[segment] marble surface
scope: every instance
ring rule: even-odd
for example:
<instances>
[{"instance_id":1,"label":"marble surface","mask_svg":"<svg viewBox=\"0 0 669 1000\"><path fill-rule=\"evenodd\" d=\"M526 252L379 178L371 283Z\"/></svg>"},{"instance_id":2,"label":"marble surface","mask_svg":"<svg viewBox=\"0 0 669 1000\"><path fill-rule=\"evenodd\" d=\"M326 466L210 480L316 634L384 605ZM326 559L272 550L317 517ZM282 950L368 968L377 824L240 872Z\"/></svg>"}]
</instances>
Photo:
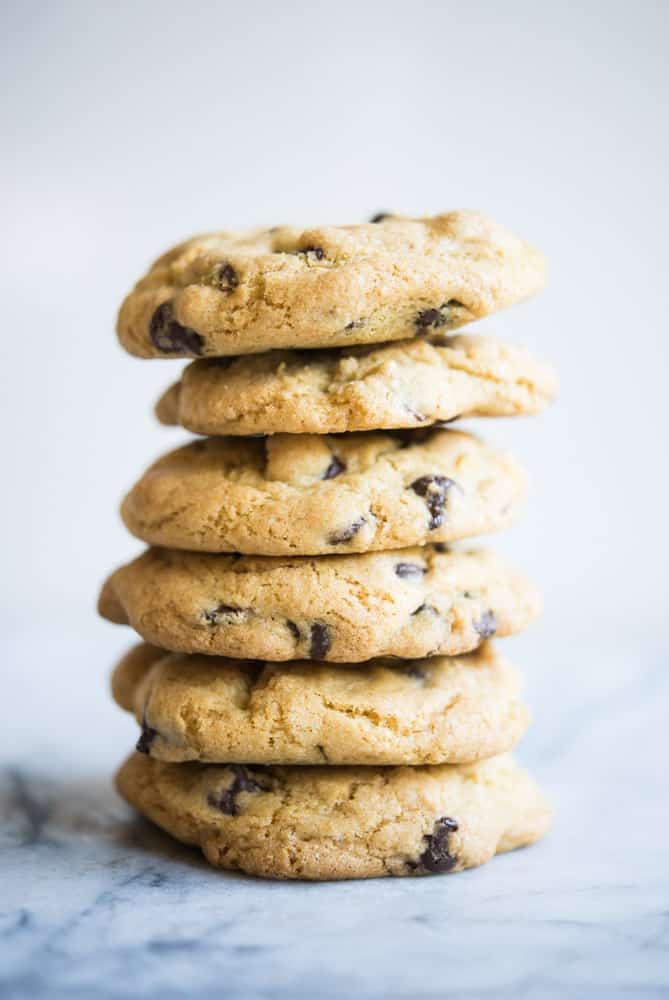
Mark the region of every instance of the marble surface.
<instances>
[{"instance_id":1,"label":"marble surface","mask_svg":"<svg viewBox=\"0 0 669 1000\"><path fill-rule=\"evenodd\" d=\"M368 998L491 997L656 997L669 995L669 803L667 793L667 650L635 635L546 639L541 630L506 645L524 671L535 723L519 754L545 784L558 808L554 833L541 845L497 859L482 869L450 877L329 884L276 884L210 871L197 852L183 848L135 816L113 793L109 776L134 739L134 724L112 706L104 689L109 664L129 642L126 630L62 628L41 634L30 628L5 637L6 686L0 709L1 792L0 871L0 994L1 998L118 997L361 997Z\"/></svg>"}]
</instances>

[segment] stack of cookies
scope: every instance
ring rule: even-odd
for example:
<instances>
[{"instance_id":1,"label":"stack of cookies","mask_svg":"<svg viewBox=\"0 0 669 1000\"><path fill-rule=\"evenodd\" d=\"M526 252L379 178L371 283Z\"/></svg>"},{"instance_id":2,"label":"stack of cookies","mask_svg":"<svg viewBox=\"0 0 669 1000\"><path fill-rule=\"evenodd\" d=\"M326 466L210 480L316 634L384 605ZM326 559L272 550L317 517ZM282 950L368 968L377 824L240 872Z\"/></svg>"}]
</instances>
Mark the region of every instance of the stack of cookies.
<instances>
[{"instance_id":1,"label":"stack of cookies","mask_svg":"<svg viewBox=\"0 0 669 1000\"><path fill-rule=\"evenodd\" d=\"M328 879L457 871L538 839L549 826L550 809L532 780L509 754L529 724L516 672L490 640L524 630L538 612L539 596L528 579L490 549L450 543L505 528L524 502L525 474L513 457L450 425L458 417L530 414L542 410L556 389L552 372L525 351L479 336L452 335L456 328L538 292L545 279L541 253L478 212L456 212L422 220L383 215L364 225L213 234L185 242L161 257L126 299L119 314L118 336L129 353L146 358L196 358L157 403L158 419L202 435L151 465L126 498L121 511L128 529L151 547L106 582L98 606L105 619L134 627L144 642L130 651L113 672L113 696L142 726L137 749L118 772L118 789L129 802L176 838L200 846L213 865L276 878Z\"/></svg>"}]
</instances>

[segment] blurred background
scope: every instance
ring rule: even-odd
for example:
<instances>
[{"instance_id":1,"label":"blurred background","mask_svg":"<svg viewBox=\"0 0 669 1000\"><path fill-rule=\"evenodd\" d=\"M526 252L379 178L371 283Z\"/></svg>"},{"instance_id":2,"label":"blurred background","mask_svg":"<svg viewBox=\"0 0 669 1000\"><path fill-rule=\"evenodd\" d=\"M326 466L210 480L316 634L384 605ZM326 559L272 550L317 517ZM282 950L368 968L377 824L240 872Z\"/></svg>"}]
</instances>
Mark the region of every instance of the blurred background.
<instances>
[{"instance_id":1,"label":"blurred background","mask_svg":"<svg viewBox=\"0 0 669 1000\"><path fill-rule=\"evenodd\" d=\"M115 314L121 299L158 253L198 231L282 223L353 223L381 210L427 215L461 206L483 209L544 249L550 261L550 284L544 296L479 323L477 329L527 346L556 366L562 380L559 402L539 419L478 422L479 432L514 449L532 473L533 491L524 519L498 543L542 583L547 609L535 637L561 648L566 667L575 665L583 634L600 643L628 632L661 640L666 612L666 467L665 420L667 365L667 37L669 6L654 3L588 2L578 7L517 2L344 4L300 3L273 5L253 0L244 4L106 3L10 4L2 7L4 153L0 165L5 201L2 249L3 387L0 398L9 463L0 500L6 541L0 583L4 638L19 645L43 636L46 653L62 642L71 672L97 689L116 650L128 646L129 634L94 619L98 585L109 571L141 548L122 528L116 509L122 495L149 462L186 436L158 426L151 413L154 400L182 367L179 361L142 362L123 354L114 337Z\"/></svg>"}]
</instances>

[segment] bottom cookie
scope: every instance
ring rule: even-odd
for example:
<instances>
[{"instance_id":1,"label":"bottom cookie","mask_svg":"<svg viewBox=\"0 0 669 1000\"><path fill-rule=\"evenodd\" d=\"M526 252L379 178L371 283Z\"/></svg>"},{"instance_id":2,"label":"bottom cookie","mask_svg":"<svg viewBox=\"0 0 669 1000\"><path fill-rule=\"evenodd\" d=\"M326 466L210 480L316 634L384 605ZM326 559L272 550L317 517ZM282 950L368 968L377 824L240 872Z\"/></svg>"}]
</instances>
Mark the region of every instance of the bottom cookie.
<instances>
[{"instance_id":1,"label":"bottom cookie","mask_svg":"<svg viewBox=\"0 0 669 1000\"><path fill-rule=\"evenodd\" d=\"M164 763L135 752L122 766L117 776L117 788L126 800L152 821L183 842L200 847L211 865L271 878L316 880L419 875L456 871L480 865L499 853L532 843L541 837L550 826L551 810L533 780L506 754L473 764L408 767L254 767Z\"/></svg>"}]
</instances>

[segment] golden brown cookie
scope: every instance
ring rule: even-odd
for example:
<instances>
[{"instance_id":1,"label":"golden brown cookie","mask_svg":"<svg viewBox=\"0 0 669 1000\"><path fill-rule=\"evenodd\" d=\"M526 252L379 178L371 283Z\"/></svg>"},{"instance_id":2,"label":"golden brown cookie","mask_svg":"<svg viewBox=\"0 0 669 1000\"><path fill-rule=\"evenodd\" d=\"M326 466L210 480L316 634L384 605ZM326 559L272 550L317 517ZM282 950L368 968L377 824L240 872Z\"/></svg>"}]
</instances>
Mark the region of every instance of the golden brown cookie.
<instances>
[{"instance_id":1,"label":"golden brown cookie","mask_svg":"<svg viewBox=\"0 0 669 1000\"><path fill-rule=\"evenodd\" d=\"M428 432L374 433L333 436L279 435L261 440L245 438L211 438L198 440L166 455L149 468L122 503L122 516L129 530L147 543L195 551L277 555L307 555L392 549L433 541L448 541L502 529L511 523L523 504L527 477L511 455L488 446L470 434L436 429Z\"/></svg>"},{"instance_id":2,"label":"golden brown cookie","mask_svg":"<svg viewBox=\"0 0 669 1000\"><path fill-rule=\"evenodd\" d=\"M375 660L362 665L322 664L302 661L280 664L209 656L168 653L142 643L121 659L113 674L112 688L119 704L134 714L143 731L136 748L166 762L197 761L211 763L378 765L462 763L488 757L511 749L526 730L530 715L521 700L519 674L486 642L475 652L459 657L437 657L409 661Z\"/></svg>"},{"instance_id":3,"label":"golden brown cookie","mask_svg":"<svg viewBox=\"0 0 669 1000\"><path fill-rule=\"evenodd\" d=\"M388 655L411 659L434 655L455 655L475 649L486 637L510 635L525 628L538 613L540 601L534 585L491 550L449 550L439 545L385 552L338 556L282 558L199 554L155 547L115 572L104 585L99 602L100 613L113 622L130 625L148 642L173 651L281 661L307 658L351 663Z\"/></svg>"},{"instance_id":4,"label":"golden brown cookie","mask_svg":"<svg viewBox=\"0 0 669 1000\"><path fill-rule=\"evenodd\" d=\"M221 232L189 239L160 257L125 300L119 314L117 330L120 341L130 353L143 357L172 357L237 355L289 347L328 347L402 339L438 329L451 329L527 298L543 288L546 266L540 252L479 212L462 211L421 219L388 216L379 224L319 227L306 230L284 227L245 233Z\"/></svg>"},{"instance_id":5,"label":"golden brown cookie","mask_svg":"<svg viewBox=\"0 0 669 1000\"><path fill-rule=\"evenodd\" d=\"M122 795L143 814L179 840L200 847L211 865L271 878L323 880L385 876L411 876L451 872L483 864L495 855L537 841L550 827L551 810L533 780L506 754L473 764L414 767L256 767L164 763L138 753L128 759L117 775L117 787Z\"/></svg>"},{"instance_id":6,"label":"golden brown cookie","mask_svg":"<svg viewBox=\"0 0 669 1000\"><path fill-rule=\"evenodd\" d=\"M482 336L440 337L329 351L274 351L255 356L230 359L210 359L194 362L183 371L181 380L166 391L157 404L156 415L164 424L179 424L197 433L219 435L332 433L399 428L418 428L464 416L510 416L539 413L556 393L557 383L553 372L526 351Z\"/></svg>"}]
</instances>

